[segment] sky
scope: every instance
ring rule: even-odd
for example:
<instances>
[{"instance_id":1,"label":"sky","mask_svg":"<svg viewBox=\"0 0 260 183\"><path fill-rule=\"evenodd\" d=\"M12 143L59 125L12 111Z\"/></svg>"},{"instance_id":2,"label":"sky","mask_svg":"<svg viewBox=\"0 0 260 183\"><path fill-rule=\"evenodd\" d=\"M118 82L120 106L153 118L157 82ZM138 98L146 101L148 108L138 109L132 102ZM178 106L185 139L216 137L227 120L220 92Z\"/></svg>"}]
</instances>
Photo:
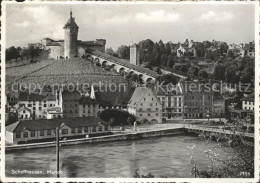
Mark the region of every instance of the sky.
<instances>
[{"instance_id":1,"label":"sky","mask_svg":"<svg viewBox=\"0 0 260 183\"><path fill-rule=\"evenodd\" d=\"M15 46L25 46L29 43L33 43L40 42L41 39L47 37L54 39L64 39L64 32L63 27L69 17L70 7L72 8L73 16L79 28L78 40L86 41L100 39L106 39L107 43L106 48L111 47L116 50L120 45L131 45L145 39L150 39L155 42L161 40L164 42L172 41L174 43L183 42L187 39L196 41L213 40L224 41L229 44L234 43L246 43L254 40L254 5L246 4L242 5L228 4L215 5L211 4L198 4L194 5L180 4L128 4L75 4L71 5L57 4L34 5L30 4L7 4L6 11L6 47Z\"/></svg>"}]
</instances>

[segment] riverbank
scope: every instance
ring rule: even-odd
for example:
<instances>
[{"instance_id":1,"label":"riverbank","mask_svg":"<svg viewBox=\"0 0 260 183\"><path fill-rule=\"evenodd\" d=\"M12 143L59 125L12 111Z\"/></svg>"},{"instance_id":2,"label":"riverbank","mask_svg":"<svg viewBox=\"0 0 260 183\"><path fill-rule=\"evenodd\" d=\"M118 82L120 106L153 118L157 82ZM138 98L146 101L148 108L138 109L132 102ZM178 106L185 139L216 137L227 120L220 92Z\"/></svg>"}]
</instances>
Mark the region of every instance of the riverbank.
<instances>
[{"instance_id":1,"label":"riverbank","mask_svg":"<svg viewBox=\"0 0 260 183\"><path fill-rule=\"evenodd\" d=\"M95 143L108 142L115 141L132 140L145 138L154 137L165 136L183 134L185 133L185 128L183 127L174 127L176 128L168 129L163 129L151 130L147 131L147 130L143 131L133 132L127 132L123 134L112 135L95 137L89 138L76 139L63 141L60 141L60 145L63 146L73 145L89 143ZM19 150L33 149L40 148L55 147L57 143L53 142L47 142L43 143L36 143L30 144L16 145L6 146L5 149L6 152L18 151Z\"/></svg>"}]
</instances>

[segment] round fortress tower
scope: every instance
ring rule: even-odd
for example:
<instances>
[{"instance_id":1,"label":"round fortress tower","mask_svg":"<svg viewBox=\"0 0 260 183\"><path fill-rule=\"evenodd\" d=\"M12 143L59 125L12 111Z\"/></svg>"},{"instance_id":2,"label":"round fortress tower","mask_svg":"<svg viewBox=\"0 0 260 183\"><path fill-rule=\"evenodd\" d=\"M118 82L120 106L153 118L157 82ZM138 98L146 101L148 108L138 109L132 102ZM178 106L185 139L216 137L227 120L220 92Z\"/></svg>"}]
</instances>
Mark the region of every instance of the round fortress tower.
<instances>
[{"instance_id":1,"label":"round fortress tower","mask_svg":"<svg viewBox=\"0 0 260 183\"><path fill-rule=\"evenodd\" d=\"M78 31L79 27L77 25L75 21L75 18L72 17L72 11L70 11L70 17L69 19L63 28L65 33L64 42L64 58L72 58L76 56L78 51L77 48L77 41Z\"/></svg>"}]
</instances>

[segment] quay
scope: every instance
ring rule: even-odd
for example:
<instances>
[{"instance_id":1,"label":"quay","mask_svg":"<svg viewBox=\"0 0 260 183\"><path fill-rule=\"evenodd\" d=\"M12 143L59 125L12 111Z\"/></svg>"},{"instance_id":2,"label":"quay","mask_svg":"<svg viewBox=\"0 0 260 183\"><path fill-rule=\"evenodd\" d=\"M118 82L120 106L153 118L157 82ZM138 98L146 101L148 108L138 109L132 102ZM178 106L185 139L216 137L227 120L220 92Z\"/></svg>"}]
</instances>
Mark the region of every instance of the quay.
<instances>
[{"instance_id":1,"label":"quay","mask_svg":"<svg viewBox=\"0 0 260 183\"><path fill-rule=\"evenodd\" d=\"M219 129L211 127L205 127L201 125L179 124L153 124L155 125L143 126L138 127L137 132L130 129L126 129L125 131L119 131L115 133L117 134L104 136L85 138L69 140L59 140L60 146L76 145L78 144L95 143L108 142L117 141L132 140L153 137L177 135L192 133L198 133L198 134L202 132L225 135L232 135L233 132L231 130ZM9 145L5 147L5 151L8 152L22 150L40 148L55 147L57 142L53 141L54 142L35 143L29 144L13 145ZM246 138L254 139L254 134L252 133L236 132L236 135L240 135L243 134Z\"/></svg>"}]
</instances>

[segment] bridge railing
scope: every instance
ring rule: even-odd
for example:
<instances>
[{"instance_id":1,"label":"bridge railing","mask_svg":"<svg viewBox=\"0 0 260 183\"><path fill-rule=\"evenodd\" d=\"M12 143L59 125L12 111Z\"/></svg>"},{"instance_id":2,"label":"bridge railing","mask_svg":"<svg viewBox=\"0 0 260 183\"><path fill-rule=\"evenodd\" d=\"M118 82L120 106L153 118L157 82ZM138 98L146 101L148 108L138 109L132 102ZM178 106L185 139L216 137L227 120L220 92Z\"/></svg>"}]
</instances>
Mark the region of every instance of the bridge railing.
<instances>
[{"instance_id":1,"label":"bridge railing","mask_svg":"<svg viewBox=\"0 0 260 183\"><path fill-rule=\"evenodd\" d=\"M198 125L186 124L183 126L188 129L198 130L211 132L215 132L229 134L243 135L247 137L254 137L254 133L242 132L238 131L232 132L234 131L223 129L225 128L220 129L212 127L207 127Z\"/></svg>"}]
</instances>

